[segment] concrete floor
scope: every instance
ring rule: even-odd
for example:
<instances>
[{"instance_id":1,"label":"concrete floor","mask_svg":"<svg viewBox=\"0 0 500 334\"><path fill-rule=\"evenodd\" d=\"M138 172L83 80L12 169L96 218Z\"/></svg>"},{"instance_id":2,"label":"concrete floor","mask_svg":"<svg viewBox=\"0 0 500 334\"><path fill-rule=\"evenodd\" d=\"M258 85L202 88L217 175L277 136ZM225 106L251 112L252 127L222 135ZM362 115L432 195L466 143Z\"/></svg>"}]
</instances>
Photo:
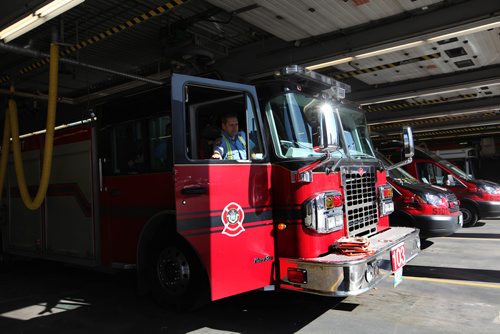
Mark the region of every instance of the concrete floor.
<instances>
[{"instance_id":1,"label":"concrete floor","mask_svg":"<svg viewBox=\"0 0 500 334\"><path fill-rule=\"evenodd\" d=\"M463 229L451 237L430 239L424 242L422 254L405 267L403 282L394 289L389 278L375 289L359 296L346 298L330 298L290 292L270 292L256 291L218 301L203 309L189 314L176 313L159 308L147 297L137 297L135 289L135 276L131 272L112 275L40 261L18 262L0 267L0 333L181 333L439 333L500 333L500 220L483 220L477 227Z\"/></svg>"}]
</instances>

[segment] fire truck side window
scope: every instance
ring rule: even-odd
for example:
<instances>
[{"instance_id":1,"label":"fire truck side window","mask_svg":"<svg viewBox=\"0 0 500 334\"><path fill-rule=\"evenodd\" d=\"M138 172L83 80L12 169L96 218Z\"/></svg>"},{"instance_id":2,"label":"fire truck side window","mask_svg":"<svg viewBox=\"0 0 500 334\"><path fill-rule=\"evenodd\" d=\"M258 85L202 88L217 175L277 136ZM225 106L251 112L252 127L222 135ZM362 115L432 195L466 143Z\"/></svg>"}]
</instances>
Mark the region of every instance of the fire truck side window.
<instances>
[{"instance_id":1,"label":"fire truck side window","mask_svg":"<svg viewBox=\"0 0 500 334\"><path fill-rule=\"evenodd\" d=\"M118 125L114 129L113 148L114 174L130 174L142 172L146 169L144 146L145 141L142 123L138 122L132 122Z\"/></svg>"},{"instance_id":2,"label":"fire truck side window","mask_svg":"<svg viewBox=\"0 0 500 334\"><path fill-rule=\"evenodd\" d=\"M102 131L100 135L100 149L102 161L103 175L110 175L139 174L145 173L167 171L171 171L173 166L172 133L171 114L160 116L148 119L135 120L106 127Z\"/></svg>"},{"instance_id":3,"label":"fire truck side window","mask_svg":"<svg viewBox=\"0 0 500 334\"><path fill-rule=\"evenodd\" d=\"M149 155L151 158L151 169L154 171L171 170L173 165L172 160L172 127L170 115L149 120L148 129L149 127Z\"/></svg>"},{"instance_id":4,"label":"fire truck side window","mask_svg":"<svg viewBox=\"0 0 500 334\"><path fill-rule=\"evenodd\" d=\"M233 91L217 89L206 87L192 86L188 86L188 97L185 108L186 114L186 153L188 158L194 160L202 160L211 159L215 147L223 142L222 120L224 115L233 114L238 118L238 145L244 144L247 157L249 152L251 160L260 160L264 158L264 153L260 129L251 97L245 93L240 91ZM234 157L235 160L250 160Z\"/></svg>"}]
</instances>

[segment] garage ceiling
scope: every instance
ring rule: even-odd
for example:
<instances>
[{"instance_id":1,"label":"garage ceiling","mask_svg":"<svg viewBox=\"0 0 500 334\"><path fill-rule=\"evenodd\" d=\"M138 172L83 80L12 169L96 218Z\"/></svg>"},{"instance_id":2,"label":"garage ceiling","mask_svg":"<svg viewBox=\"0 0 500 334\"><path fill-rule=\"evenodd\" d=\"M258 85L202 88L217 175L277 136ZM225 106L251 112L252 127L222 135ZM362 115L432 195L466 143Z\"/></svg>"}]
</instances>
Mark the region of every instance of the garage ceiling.
<instances>
[{"instance_id":1,"label":"garage ceiling","mask_svg":"<svg viewBox=\"0 0 500 334\"><path fill-rule=\"evenodd\" d=\"M26 101L43 100L47 93L48 68L44 57L34 57L26 49L48 54L49 44L56 32L66 62L61 61L59 94L62 104L90 107L117 93L140 86L147 87L167 80L172 71L190 74L203 74L234 80L250 80L270 75L275 70L287 64L313 65L334 60L334 65L323 67L319 71L352 85L353 91L348 98L362 104L376 138L391 138L405 123L413 127L417 140L453 137L479 138L500 135L500 1L492 0L251 0L87 0L61 16L8 43L0 43L0 99L4 99L11 82L15 84L19 97ZM17 19L39 8L49 1L3 1L0 5L0 30ZM96 71L88 66L101 68L107 71ZM23 107L30 109L31 101Z\"/></svg>"}]
</instances>

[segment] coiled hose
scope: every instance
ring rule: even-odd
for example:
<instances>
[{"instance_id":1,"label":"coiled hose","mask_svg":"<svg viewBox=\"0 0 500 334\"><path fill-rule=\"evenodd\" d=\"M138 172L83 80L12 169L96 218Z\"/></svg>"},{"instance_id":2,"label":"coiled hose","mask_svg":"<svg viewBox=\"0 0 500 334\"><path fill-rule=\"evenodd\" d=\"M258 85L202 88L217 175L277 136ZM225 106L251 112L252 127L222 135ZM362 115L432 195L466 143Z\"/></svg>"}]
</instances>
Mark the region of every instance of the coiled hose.
<instances>
[{"instance_id":1,"label":"coiled hose","mask_svg":"<svg viewBox=\"0 0 500 334\"><path fill-rule=\"evenodd\" d=\"M47 118L42 170L40 182L38 190L34 199L32 199L27 186L25 177L20 144L18 124L17 107L16 102L11 98L8 103L8 112L6 112L2 145L2 154L0 160L0 189L3 189L4 181L7 167L10 138L12 135L12 147L16 176L21 197L25 205L28 209L35 210L39 208L44 201L48 187L51 172L54 134L55 130L56 107L57 103L58 75L59 48L57 44L51 42L50 51L49 90ZM13 92L13 86L10 91Z\"/></svg>"}]
</instances>

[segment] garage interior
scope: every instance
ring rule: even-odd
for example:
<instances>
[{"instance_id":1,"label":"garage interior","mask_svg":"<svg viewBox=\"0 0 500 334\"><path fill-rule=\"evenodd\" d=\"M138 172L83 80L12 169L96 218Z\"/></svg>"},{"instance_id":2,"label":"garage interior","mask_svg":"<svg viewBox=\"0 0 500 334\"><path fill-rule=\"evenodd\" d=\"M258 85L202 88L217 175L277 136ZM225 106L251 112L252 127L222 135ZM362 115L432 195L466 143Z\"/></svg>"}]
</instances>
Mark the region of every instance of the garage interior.
<instances>
[{"instance_id":1,"label":"garage interior","mask_svg":"<svg viewBox=\"0 0 500 334\"><path fill-rule=\"evenodd\" d=\"M87 121L100 106L112 100L148 92L162 85L168 85L172 72L244 83L273 77L274 72L288 65L300 65L350 85L353 89L345 96L365 111L374 144L400 139L403 126L411 126L416 144L434 150L460 149L469 150L474 161L476 178L500 182L500 0L76 0L76 6L18 36L8 34L8 26L25 17L42 16L39 10L52 1L46 0L0 1L0 125L4 123L9 98L13 97L18 104L20 133L26 136L39 133L45 128L47 113L50 42L59 44L59 78L56 126ZM136 294L136 274L126 269L113 277L71 265L62 266L46 261L20 262L5 265L0 251L0 330L7 332L174 333L266 332L273 333L389 332L398 333L493 333L500 327L499 301L500 277L498 242L500 231L498 220L481 220L479 225L442 238L422 239L422 253L404 270L405 282L396 289L388 280L365 294L343 298L294 293L273 294L261 291L253 291L215 302L210 308L190 313L171 312Z\"/></svg>"},{"instance_id":2,"label":"garage interior","mask_svg":"<svg viewBox=\"0 0 500 334\"><path fill-rule=\"evenodd\" d=\"M231 81L249 82L272 75L274 71L291 64L306 66L353 86L347 98L360 104L365 111L375 143L398 138L402 125L412 126L416 143L432 149L473 148L478 159L478 177L499 181L495 171L499 166L499 95L500 3L492 0L415 0L381 1L359 0L325 1L197 0L145 1L86 0L63 14L12 40L4 38L0 44L0 99L5 107L11 83L15 86L15 95L19 105L21 134L43 128L48 88L48 53L50 41L56 40L60 46L58 125L83 117L97 105L110 98L150 88L168 81L171 72L211 77ZM42 0L2 2L0 30L21 18L34 13L48 2Z\"/></svg>"}]
</instances>

